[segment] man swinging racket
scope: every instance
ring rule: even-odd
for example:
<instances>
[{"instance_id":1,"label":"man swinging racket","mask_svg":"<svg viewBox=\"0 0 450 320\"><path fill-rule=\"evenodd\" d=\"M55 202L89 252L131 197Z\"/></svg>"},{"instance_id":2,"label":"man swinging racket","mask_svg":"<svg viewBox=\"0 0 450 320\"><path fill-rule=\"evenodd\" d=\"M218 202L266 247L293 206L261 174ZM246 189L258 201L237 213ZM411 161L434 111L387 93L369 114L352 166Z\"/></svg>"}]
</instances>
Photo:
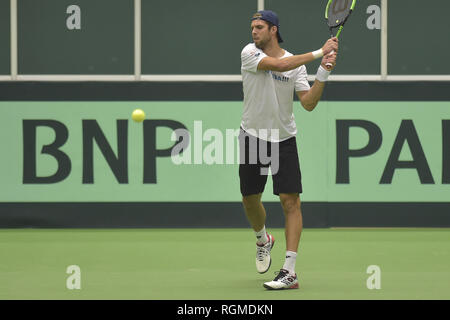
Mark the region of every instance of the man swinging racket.
<instances>
[{"instance_id":1,"label":"man swinging racket","mask_svg":"<svg viewBox=\"0 0 450 320\"><path fill-rule=\"evenodd\" d=\"M279 43L283 42L277 15L273 11L263 10L253 15L251 22L251 33L254 42L247 45L241 52L241 70L243 82L244 106L239 139L241 159L239 170L241 195L246 215L257 237L256 269L260 273L267 272L271 264L270 253L275 241L274 237L266 231L265 224L266 213L261 201L261 197L267 180L268 169L270 165L273 182L273 193L279 196L285 217L286 258L283 266L273 281L263 283L266 289L292 289L300 287L295 270L296 257L302 229L302 218L299 195L302 191L301 176L296 140L297 131L293 111L293 92L295 91L303 107L309 111L313 110L320 99L329 74L335 65L338 48L338 40L334 37L325 42L322 48L316 51L298 55L293 55L280 47ZM307 80L307 73L304 65L323 56L314 84L310 86ZM270 163L261 158L263 149L270 154Z\"/></svg>"}]
</instances>

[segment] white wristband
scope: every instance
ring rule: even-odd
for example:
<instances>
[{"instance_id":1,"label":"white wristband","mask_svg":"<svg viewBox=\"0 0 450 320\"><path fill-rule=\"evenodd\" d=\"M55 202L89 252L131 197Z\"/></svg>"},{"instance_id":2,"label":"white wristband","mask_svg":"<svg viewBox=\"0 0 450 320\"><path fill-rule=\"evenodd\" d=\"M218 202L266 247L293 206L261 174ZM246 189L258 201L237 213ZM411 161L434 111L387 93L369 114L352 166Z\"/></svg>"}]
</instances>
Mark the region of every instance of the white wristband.
<instances>
[{"instance_id":1,"label":"white wristband","mask_svg":"<svg viewBox=\"0 0 450 320\"><path fill-rule=\"evenodd\" d=\"M320 65L317 72L316 76L316 80L320 81L321 82L326 82L328 78L329 74L330 76L331 71L328 71L325 69Z\"/></svg>"},{"instance_id":2,"label":"white wristband","mask_svg":"<svg viewBox=\"0 0 450 320\"><path fill-rule=\"evenodd\" d=\"M323 55L323 51L324 50L320 49L312 52L314 59L321 58Z\"/></svg>"}]
</instances>

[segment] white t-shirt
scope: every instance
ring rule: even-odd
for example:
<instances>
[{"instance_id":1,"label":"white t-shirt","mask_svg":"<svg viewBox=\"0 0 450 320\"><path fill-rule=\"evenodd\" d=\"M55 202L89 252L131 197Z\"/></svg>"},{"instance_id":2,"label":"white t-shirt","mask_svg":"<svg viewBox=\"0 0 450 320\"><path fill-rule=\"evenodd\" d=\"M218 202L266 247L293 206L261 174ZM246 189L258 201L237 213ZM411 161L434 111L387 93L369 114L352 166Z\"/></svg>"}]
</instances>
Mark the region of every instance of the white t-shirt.
<instances>
[{"instance_id":1,"label":"white t-shirt","mask_svg":"<svg viewBox=\"0 0 450 320\"><path fill-rule=\"evenodd\" d=\"M294 91L306 91L311 88L307 80L307 74L306 67L303 65L295 69L285 72L257 70L257 66L262 59L267 56L262 50L256 47L254 43L250 43L241 51L241 70L243 83L244 101L244 107L241 126L244 130L266 141L277 142L285 140L296 135L297 130L293 113L293 101ZM284 58L293 55L285 50ZM278 137L270 130L278 129Z\"/></svg>"}]
</instances>

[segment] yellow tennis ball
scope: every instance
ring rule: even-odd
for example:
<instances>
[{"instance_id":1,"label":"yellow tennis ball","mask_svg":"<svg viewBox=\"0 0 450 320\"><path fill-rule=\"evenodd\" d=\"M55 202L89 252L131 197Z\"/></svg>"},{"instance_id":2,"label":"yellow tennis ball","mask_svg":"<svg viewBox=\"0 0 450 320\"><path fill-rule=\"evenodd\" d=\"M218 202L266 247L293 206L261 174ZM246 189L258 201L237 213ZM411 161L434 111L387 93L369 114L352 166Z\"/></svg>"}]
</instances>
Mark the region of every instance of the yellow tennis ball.
<instances>
[{"instance_id":1,"label":"yellow tennis ball","mask_svg":"<svg viewBox=\"0 0 450 320\"><path fill-rule=\"evenodd\" d=\"M132 114L132 119L136 122L142 122L145 118L145 114L143 110L141 109L135 109Z\"/></svg>"}]
</instances>

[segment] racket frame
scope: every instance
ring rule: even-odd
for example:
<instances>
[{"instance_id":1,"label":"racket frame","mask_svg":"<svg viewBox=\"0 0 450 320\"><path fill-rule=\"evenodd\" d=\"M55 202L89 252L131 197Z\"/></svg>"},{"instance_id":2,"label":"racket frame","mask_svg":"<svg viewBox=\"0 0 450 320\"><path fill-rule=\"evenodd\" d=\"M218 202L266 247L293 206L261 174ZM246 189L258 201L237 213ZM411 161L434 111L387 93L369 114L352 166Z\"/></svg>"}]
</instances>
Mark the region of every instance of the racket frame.
<instances>
[{"instance_id":1,"label":"racket frame","mask_svg":"<svg viewBox=\"0 0 450 320\"><path fill-rule=\"evenodd\" d=\"M329 27L332 38L334 36L332 30L338 27L340 28L338 30L336 34L337 39L342 30L344 25L351 14L356 4L356 0L352 0L352 4L350 8L350 10L348 14L345 18L341 23L334 27ZM325 14L325 18L327 21L327 26L328 24L328 16L329 8L332 3L335 0L329 0L326 7Z\"/></svg>"},{"instance_id":2,"label":"racket frame","mask_svg":"<svg viewBox=\"0 0 450 320\"><path fill-rule=\"evenodd\" d=\"M334 37L333 33L333 29L339 27L339 28L336 34L336 38L338 38L342 30L345 23L353 11L354 8L356 3L356 0L352 0L352 4L351 6L348 14L342 22L341 20L341 23L334 27L330 27L328 23L328 16L329 8L332 3L335 0L329 0L326 7L325 14L325 18L329 27L330 33L331 33L331 37ZM331 67L332 65L331 63L327 63L326 65L327 67Z\"/></svg>"}]
</instances>

